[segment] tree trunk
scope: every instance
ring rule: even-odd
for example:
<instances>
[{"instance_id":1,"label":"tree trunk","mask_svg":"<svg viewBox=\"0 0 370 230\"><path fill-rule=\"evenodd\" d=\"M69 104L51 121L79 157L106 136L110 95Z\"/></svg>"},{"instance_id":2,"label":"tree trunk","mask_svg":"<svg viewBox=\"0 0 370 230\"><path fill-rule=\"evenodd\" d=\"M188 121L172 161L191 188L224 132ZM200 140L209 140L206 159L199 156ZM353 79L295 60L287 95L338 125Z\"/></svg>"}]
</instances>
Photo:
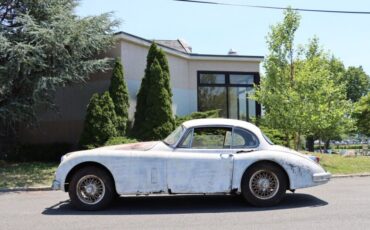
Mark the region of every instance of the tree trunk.
<instances>
[{"instance_id":1,"label":"tree trunk","mask_svg":"<svg viewBox=\"0 0 370 230\"><path fill-rule=\"evenodd\" d=\"M289 147L289 135L287 132L285 135L286 147Z\"/></svg>"},{"instance_id":2,"label":"tree trunk","mask_svg":"<svg viewBox=\"0 0 370 230\"><path fill-rule=\"evenodd\" d=\"M296 132L298 133L295 133L295 139L294 137L295 143L295 150L297 150L298 151L300 147L300 143L301 145L300 140L300 133Z\"/></svg>"},{"instance_id":3,"label":"tree trunk","mask_svg":"<svg viewBox=\"0 0 370 230\"><path fill-rule=\"evenodd\" d=\"M7 160L9 157L9 155L14 154L14 150L16 145L16 134L14 130L10 127L6 125L1 125L1 121L0 124L0 131L1 129L0 136L0 160Z\"/></svg>"},{"instance_id":4,"label":"tree trunk","mask_svg":"<svg viewBox=\"0 0 370 230\"><path fill-rule=\"evenodd\" d=\"M306 147L307 151L314 152L314 136L307 136L306 139Z\"/></svg>"},{"instance_id":5,"label":"tree trunk","mask_svg":"<svg viewBox=\"0 0 370 230\"><path fill-rule=\"evenodd\" d=\"M326 140L324 143L324 144L325 153L329 152L327 151L330 147L330 140Z\"/></svg>"}]
</instances>

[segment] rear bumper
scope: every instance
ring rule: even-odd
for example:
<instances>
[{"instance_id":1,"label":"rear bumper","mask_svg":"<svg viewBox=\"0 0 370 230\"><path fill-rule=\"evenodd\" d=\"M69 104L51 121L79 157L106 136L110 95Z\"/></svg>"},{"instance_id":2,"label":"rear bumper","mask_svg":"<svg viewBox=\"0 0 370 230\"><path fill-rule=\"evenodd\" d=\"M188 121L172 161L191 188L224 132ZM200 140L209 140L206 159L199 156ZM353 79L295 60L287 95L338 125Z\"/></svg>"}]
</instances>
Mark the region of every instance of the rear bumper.
<instances>
[{"instance_id":1,"label":"rear bumper","mask_svg":"<svg viewBox=\"0 0 370 230\"><path fill-rule=\"evenodd\" d=\"M331 177L331 173L327 172L323 172L325 173L315 173L313 176L313 182L318 183L325 183L329 181Z\"/></svg>"}]
</instances>

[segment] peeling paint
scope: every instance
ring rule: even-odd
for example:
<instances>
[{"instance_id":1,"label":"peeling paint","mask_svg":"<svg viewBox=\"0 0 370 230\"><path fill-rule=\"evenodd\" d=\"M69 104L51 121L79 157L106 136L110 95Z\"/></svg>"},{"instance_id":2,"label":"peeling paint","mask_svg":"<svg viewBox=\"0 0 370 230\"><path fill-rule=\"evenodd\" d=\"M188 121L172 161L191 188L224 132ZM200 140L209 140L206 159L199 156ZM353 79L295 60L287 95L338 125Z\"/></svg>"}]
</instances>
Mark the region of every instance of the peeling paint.
<instances>
[{"instance_id":1,"label":"peeling paint","mask_svg":"<svg viewBox=\"0 0 370 230\"><path fill-rule=\"evenodd\" d=\"M272 161L281 166L287 173L291 190L323 184L328 181L313 182L313 175L325 173L322 167L307 157L292 150L282 147L269 145L262 136L262 134L258 128L245 122L239 123L239 127L254 131L261 145L252 152L236 153L242 149L196 149L182 148L174 149L161 142L147 142L105 147L68 154L61 163L56 173L56 180L63 185L69 171L75 166L84 162L96 162L106 167L113 174L117 192L122 195L127 195L131 194L142 195L165 193L171 194L186 193L208 194L213 193L241 193L241 180L245 171L253 164L259 161ZM191 128L192 123L188 122L186 128ZM243 128L242 124L246 124Z\"/></svg>"}]
</instances>

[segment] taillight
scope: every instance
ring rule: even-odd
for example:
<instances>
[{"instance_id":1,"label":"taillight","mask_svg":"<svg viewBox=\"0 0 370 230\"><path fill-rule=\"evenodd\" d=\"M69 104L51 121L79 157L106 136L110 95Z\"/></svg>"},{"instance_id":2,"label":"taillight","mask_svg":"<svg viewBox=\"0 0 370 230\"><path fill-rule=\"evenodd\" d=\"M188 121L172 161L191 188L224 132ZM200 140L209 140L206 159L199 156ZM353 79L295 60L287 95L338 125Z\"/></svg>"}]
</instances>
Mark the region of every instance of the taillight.
<instances>
[{"instance_id":1,"label":"taillight","mask_svg":"<svg viewBox=\"0 0 370 230\"><path fill-rule=\"evenodd\" d=\"M320 162L320 158L317 156L309 155L310 159L314 161L319 164Z\"/></svg>"},{"instance_id":2,"label":"taillight","mask_svg":"<svg viewBox=\"0 0 370 230\"><path fill-rule=\"evenodd\" d=\"M317 155L316 158L315 162L316 161L319 165L320 162L320 159Z\"/></svg>"}]
</instances>

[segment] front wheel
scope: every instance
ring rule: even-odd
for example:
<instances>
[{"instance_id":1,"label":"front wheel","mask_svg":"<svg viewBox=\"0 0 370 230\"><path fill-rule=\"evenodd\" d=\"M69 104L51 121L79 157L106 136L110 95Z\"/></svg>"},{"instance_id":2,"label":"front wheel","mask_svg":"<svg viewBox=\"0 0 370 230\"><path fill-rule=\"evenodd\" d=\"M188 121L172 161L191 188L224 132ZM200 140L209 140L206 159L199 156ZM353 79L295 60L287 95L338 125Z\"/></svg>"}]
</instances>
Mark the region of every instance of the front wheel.
<instances>
[{"instance_id":1,"label":"front wheel","mask_svg":"<svg viewBox=\"0 0 370 230\"><path fill-rule=\"evenodd\" d=\"M245 199L251 204L255 206L262 206L260 207L272 206L278 204L284 196L286 191L287 185L287 179L285 174L280 167L270 163L261 163L253 166L244 173L242 180L242 194Z\"/></svg>"},{"instance_id":2,"label":"front wheel","mask_svg":"<svg viewBox=\"0 0 370 230\"><path fill-rule=\"evenodd\" d=\"M79 170L74 174L71 180L69 188L69 194L71 201L72 205L78 209L83 210L98 210L106 207L113 199L116 193L115 193L112 180L108 173L100 168L92 166L86 167Z\"/></svg>"}]
</instances>

